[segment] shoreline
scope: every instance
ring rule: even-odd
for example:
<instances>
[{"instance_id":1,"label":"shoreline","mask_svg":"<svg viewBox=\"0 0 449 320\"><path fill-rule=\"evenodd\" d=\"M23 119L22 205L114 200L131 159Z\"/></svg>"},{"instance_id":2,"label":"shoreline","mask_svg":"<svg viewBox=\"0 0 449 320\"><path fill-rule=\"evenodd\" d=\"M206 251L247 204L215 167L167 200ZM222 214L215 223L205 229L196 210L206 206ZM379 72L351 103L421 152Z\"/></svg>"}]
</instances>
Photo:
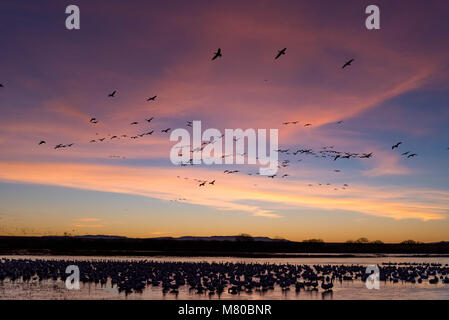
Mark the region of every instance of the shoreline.
<instances>
[{"instance_id":1,"label":"shoreline","mask_svg":"<svg viewBox=\"0 0 449 320\"><path fill-rule=\"evenodd\" d=\"M434 254L424 253L420 254L416 253L411 254L403 253L314 253L262 253L258 252L254 253L250 252L199 252L153 251L123 251L119 250L107 251L97 251L93 250L87 251L72 251L66 252L47 250L14 250L10 251L0 251L0 256L40 256L44 257L49 256L80 256L93 257L97 256L106 257L193 257L249 258L297 258L301 259L340 258L429 258L449 258L449 254Z\"/></svg>"}]
</instances>

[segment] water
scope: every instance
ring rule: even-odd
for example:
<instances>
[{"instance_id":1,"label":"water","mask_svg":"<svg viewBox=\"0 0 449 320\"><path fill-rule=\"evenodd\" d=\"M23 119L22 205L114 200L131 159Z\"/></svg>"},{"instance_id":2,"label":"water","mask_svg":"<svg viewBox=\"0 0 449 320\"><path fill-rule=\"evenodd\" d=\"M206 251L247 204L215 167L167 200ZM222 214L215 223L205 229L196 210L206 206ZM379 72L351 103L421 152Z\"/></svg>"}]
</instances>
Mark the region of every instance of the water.
<instances>
[{"instance_id":1,"label":"water","mask_svg":"<svg viewBox=\"0 0 449 320\"><path fill-rule=\"evenodd\" d=\"M32 280L25 282L20 279L13 282L7 279L0 283L0 299L85 299L89 300L116 299L149 299L153 300L190 299L244 299L248 300L271 299L329 299L362 300L377 299L381 300L406 299L413 299L424 300L428 299L449 300L449 284L444 284L440 281L437 285L426 282L419 284L385 282L381 281L379 290L369 290L361 280L334 282L334 287L332 292L302 290L297 294L293 285L289 291L282 291L279 286L265 292L242 293L235 295L228 294L226 291L219 295L198 294L189 291L188 286L180 286L178 294L163 293L161 287L147 286L142 293L132 293L128 295L118 292L117 286L111 287L110 281L104 286L93 283L80 284L80 290L67 290L62 280L46 280L42 281ZM130 261L147 260L171 262L179 261L184 262L216 262L285 264L302 265L334 264L339 265L369 265L387 263L439 263L444 265L449 264L449 257L399 257L395 256L381 257L359 257L343 258L338 256L322 258L252 258L218 257L111 257L55 256L0 256L0 258L17 259L78 260L82 261L101 260L123 260Z\"/></svg>"}]
</instances>

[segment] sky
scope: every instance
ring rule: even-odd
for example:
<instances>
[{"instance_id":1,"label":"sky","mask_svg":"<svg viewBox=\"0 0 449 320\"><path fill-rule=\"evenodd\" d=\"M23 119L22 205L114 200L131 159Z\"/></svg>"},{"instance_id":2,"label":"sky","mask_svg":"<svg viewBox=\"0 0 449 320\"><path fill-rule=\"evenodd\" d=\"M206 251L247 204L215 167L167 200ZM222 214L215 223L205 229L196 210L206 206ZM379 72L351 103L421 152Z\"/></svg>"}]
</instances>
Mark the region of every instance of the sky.
<instances>
[{"instance_id":1,"label":"sky","mask_svg":"<svg viewBox=\"0 0 449 320\"><path fill-rule=\"evenodd\" d=\"M449 107L449 42L445 40L449 30L449 3L445 1L377 1L380 11L380 30L367 30L365 9L370 1L114 1L46 1L32 2L5 0L0 3L1 42L0 87L0 235L71 235L102 234L136 237L236 235L241 233L297 240L316 238L334 242L365 238L393 243L409 239L427 242L449 240ZM279 148L290 149L290 155L280 154L280 160L291 161L274 179L256 175L259 165L210 165L178 166L171 163L169 156L174 143L162 129L188 128L186 122L201 119L203 129L279 129ZM373 153L372 158L329 159L291 152L300 149L321 151L331 146L333 150L362 154ZM66 30L65 7L74 3L80 7L80 30ZM154 134L135 139L129 137L154 129ZM194 179L216 181L201 188ZM218 47L222 49L222 57L211 60ZM286 48L286 55L273 59L281 48ZM407 150L418 155L411 158L400 155ZM55 145L74 143L72 147L54 149ZM343 70L342 65L351 58L355 60ZM225 174L223 170L240 170L234 174ZM392 145L401 141L399 148L392 150ZM88 122L93 117L99 120L97 124ZM145 101L156 94L156 101ZM282 125L289 121L299 121L295 124ZM144 120L154 116L151 124ZM115 89L115 97L107 97Z\"/></svg>"}]
</instances>

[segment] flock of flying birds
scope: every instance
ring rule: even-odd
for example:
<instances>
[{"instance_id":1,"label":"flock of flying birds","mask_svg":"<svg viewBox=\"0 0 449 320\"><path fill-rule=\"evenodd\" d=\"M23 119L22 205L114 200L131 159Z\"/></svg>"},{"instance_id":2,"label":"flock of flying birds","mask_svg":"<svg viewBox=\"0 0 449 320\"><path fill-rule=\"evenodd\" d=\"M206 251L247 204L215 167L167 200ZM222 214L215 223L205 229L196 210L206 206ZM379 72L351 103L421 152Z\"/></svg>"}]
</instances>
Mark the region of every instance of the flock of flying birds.
<instances>
[{"instance_id":1,"label":"flock of flying birds","mask_svg":"<svg viewBox=\"0 0 449 320\"><path fill-rule=\"evenodd\" d=\"M324 146L321 150L303 149L298 149L294 150L288 149L283 149L273 150L284 156L291 155L298 156L296 155L330 159L333 161L340 159L349 159L353 158L366 159L373 157L373 153L362 153L346 152L335 150L333 146ZM110 134L106 137L103 137L90 140L89 143L100 143L105 141L124 138L137 139L146 136L151 136L155 131L153 128L148 131L131 136L125 134L119 135L114 135ZM193 158L192 156L194 152L201 152L209 143L214 143L225 136L221 135L214 140L207 142L203 142L201 147L194 149L190 151L191 155L190 160L178 164L181 166L193 165ZM203 187L207 185L214 185L216 180L207 181L207 180L184 178L182 179L195 181L199 187ZM281 169L288 167L291 163L291 159L285 159L279 162L278 168ZM54 146L54 149L60 149L69 148L75 145L75 143L64 144L60 143ZM417 154L411 151L407 151L400 154L409 159L417 156ZM222 51L219 47L211 59L212 61L222 57ZM276 60L286 53L287 47L277 51L277 53L274 58ZM290 176L288 173L269 175L268 178L274 178L278 176L281 178L286 178ZM100 122L96 117L92 117L88 122L94 126ZM354 59L350 59L341 66L342 70L351 65ZM286 126L299 124L299 121L292 121L281 123ZM239 170L225 170L223 174L232 174L239 173ZM391 147L392 150L398 149L403 142L398 142ZM117 90L113 90L107 97L113 98L117 95ZM146 101L156 101L157 95L146 98ZM126 159L125 157L116 155L110 155L109 158ZM145 124L150 124L155 118L151 117L145 120ZM172 128L168 128L160 130L161 133L168 133ZM134 127L139 124L139 121L134 121L129 124ZM331 186L331 183L318 183L319 186ZM192 121L187 121L186 127L192 127ZM42 145L46 144L46 140L41 140L37 145ZM304 123L303 127L311 127L312 123ZM344 184L339 188L344 189L348 187L348 184ZM222 158L228 157L233 155L222 154ZM181 201L187 199L180 198L173 201ZM339 125L344 122L341 120L335 123ZM257 175L258 173L246 173L249 175ZM342 172L339 169L335 169L334 172ZM1 83L0 88L5 87ZM297 159L298 163L303 159ZM233 141L238 141L235 137ZM333 189L338 191L338 188ZM313 186L311 183L309 186Z\"/></svg>"}]
</instances>

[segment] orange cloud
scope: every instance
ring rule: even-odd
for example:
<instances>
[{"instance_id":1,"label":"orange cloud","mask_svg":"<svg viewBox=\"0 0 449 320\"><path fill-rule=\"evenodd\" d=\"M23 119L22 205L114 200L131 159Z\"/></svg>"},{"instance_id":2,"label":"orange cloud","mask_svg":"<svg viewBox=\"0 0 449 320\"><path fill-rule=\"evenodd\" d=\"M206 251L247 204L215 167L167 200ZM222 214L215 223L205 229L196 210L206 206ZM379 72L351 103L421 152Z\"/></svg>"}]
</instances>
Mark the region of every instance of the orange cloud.
<instances>
[{"instance_id":1,"label":"orange cloud","mask_svg":"<svg viewBox=\"0 0 449 320\"><path fill-rule=\"evenodd\" d=\"M376 216L388 217L395 219L419 219L424 221L446 218L449 201L449 193L444 191L407 188L402 186L400 190L393 187L372 187L356 184L345 190L335 191L333 186L327 187L318 187L314 181L274 179L263 177L256 178L239 175L226 175L215 171L198 168L148 168L69 164L59 163L46 164L40 163L12 163L0 162L0 179L27 183L44 184L100 191L140 195L165 200L171 200L175 198L185 198L184 202L224 210L248 212L255 216L271 218L281 218L283 209L294 208L301 210L308 208L349 211ZM176 176L203 179L213 176L217 181L216 185L205 188L197 187L198 183L190 179L175 178ZM314 183L314 187L309 187L307 183ZM259 179L263 179L261 184Z\"/></svg>"}]
</instances>

